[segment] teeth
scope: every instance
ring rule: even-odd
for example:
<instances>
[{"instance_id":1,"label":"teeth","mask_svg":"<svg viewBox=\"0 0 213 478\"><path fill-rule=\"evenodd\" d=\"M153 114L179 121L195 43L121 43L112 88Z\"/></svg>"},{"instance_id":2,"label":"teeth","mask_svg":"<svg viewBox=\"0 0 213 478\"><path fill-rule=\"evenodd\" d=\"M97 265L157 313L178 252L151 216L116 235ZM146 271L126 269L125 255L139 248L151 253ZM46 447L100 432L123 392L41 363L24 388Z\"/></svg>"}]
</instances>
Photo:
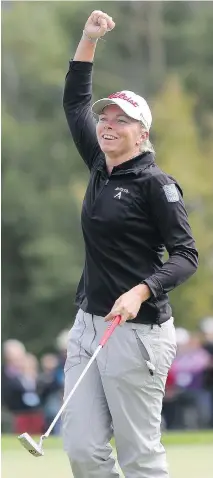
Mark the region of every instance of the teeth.
<instances>
[{"instance_id":1,"label":"teeth","mask_svg":"<svg viewBox=\"0 0 213 478\"><path fill-rule=\"evenodd\" d=\"M106 139L117 139L117 138L111 135L103 135L103 138Z\"/></svg>"}]
</instances>

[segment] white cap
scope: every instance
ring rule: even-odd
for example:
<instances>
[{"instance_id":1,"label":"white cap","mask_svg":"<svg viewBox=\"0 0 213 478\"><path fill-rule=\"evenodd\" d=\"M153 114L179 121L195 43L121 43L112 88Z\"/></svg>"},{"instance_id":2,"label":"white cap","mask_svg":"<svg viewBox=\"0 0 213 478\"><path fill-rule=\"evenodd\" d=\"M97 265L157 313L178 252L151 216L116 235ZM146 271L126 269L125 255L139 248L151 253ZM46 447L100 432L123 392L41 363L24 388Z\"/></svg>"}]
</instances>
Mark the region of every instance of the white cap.
<instances>
[{"instance_id":1,"label":"white cap","mask_svg":"<svg viewBox=\"0 0 213 478\"><path fill-rule=\"evenodd\" d=\"M94 113L99 114L102 112L105 107L111 104L115 104L119 106L128 116L142 122L145 127L149 132L152 122L152 115L149 106L144 98L130 91L119 91L121 92L114 93L110 95L106 98L103 98L97 101L92 105L92 109Z\"/></svg>"},{"instance_id":2,"label":"white cap","mask_svg":"<svg viewBox=\"0 0 213 478\"><path fill-rule=\"evenodd\" d=\"M59 351L63 351L66 350L68 342L69 329L63 329L59 334L56 339L56 346Z\"/></svg>"},{"instance_id":3,"label":"white cap","mask_svg":"<svg viewBox=\"0 0 213 478\"><path fill-rule=\"evenodd\" d=\"M213 334L213 317L210 316L203 319L200 324L200 328L203 333L208 335L209 334Z\"/></svg>"},{"instance_id":4,"label":"white cap","mask_svg":"<svg viewBox=\"0 0 213 478\"><path fill-rule=\"evenodd\" d=\"M190 340L190 333L187 329L180 327L179 327L175 329L176 335L176 340L178 345L186 345Z\"/></svg>"}]
</instances>

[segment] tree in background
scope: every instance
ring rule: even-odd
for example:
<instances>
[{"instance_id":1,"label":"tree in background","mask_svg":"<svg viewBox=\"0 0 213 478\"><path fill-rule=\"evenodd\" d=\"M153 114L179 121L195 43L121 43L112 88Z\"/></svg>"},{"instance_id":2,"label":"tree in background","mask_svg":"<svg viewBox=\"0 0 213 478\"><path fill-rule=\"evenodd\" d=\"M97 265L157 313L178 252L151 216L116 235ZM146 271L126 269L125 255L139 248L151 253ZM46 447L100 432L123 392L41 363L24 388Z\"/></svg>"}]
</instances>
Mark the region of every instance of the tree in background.
<instances>
[{"instance_id":1,"label":"tree in background","mask_svg":"<svg viewBox=\"0 0 213 478\"><path fill-rule=\"evenodd\" d=\"M213 278L212 256L213 248L213 229L209 219L210 211L212 211L212 200L213 192L212 188L213 166L209 142L202 143L193 113L196 106L194 98L185 93L176 77L168 77L163 89L156 97L153 104L154 126L154 136L157 147L157 155L156 159L160 167L178 180L183 189L184 199L189 216L190 223L199 251L199 270L188 282L177 288L170 295L174 315L178 323L193 328L200 318L211 313L213 305L213 292L212 288Z\"/></svg>"},{"instance_id":2,"label":"tree in background","mask_svg":"<svg viewBox=\"0 0 213 478\"><path fill-rule=\"evenodd\" d=\"M33 352L40 353L52 347L57 333L64 327L71 325L74 315L73 299L84 261L82 239L80 227L80 209L88 177L88 173L73 144L69 134L62 107L63 85L69 59L74 52L87 15L97 7L96 2L12 2L3 9L2 90L2 316L2 338L16 337L24 342ZM157 161L160 167L177 178L183 188L190 220L200 253L200 267L196 275L182 287L177 288L171 295L176 323L189 324L193 329L202 317L212 313L213 303L212 272L212 246L213 242L212 191L212 96L211 92L213 55L211 44L213 19L212 9L199 3L194 7L195 2L102 2L98 7L112 15L118 27L98 45L94 77L94 98L122 89L132 89L147 97L153 108L154 120L152 134L157 153Z\"/></svg>"}]
</instances>

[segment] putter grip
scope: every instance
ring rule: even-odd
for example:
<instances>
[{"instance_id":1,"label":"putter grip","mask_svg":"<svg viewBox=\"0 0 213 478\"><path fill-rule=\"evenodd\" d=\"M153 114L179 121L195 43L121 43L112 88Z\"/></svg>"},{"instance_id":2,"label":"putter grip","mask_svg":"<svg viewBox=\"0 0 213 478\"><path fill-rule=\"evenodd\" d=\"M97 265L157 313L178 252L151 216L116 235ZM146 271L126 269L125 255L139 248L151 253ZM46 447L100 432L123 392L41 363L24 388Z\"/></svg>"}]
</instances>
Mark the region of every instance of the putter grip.
<instances>
[{"instance_id":1,"label":"putter grip","mask_svg":"<svg viewBox=\"0 0 213 478\"><path fill-rule=\"evenodd\" d=\"M121 320L121 316L119 315L115 317L115 318L104 334L104 335L99 344L100 345L103 347L106 343L109 338L118 324L119 324Z\"/></svg>"}]
</instances>

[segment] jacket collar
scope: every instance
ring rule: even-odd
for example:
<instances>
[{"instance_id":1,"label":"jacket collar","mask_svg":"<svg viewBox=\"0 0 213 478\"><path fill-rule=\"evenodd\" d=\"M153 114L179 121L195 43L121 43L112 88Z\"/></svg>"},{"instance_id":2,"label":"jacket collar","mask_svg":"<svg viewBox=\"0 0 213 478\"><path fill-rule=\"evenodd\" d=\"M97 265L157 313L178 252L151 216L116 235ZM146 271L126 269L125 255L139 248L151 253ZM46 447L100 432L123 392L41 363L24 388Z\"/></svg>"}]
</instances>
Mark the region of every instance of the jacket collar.
<instances>
[{"instance_id":1,"label":"jacket collar","mask_svg":"<svg viewBox=\"0 0 213 478\"><path fill-rule=\"evenodd\" d=\"M155 162L155 158L153 153L149 152L145 152L137 156L114 167L111 174L133 173L137 174L138 172L142 171L148 167ZM97 169L101 171L106 171L106 167L105 158L103 158L99 165Z\"/></svg>"}]
</instances>

